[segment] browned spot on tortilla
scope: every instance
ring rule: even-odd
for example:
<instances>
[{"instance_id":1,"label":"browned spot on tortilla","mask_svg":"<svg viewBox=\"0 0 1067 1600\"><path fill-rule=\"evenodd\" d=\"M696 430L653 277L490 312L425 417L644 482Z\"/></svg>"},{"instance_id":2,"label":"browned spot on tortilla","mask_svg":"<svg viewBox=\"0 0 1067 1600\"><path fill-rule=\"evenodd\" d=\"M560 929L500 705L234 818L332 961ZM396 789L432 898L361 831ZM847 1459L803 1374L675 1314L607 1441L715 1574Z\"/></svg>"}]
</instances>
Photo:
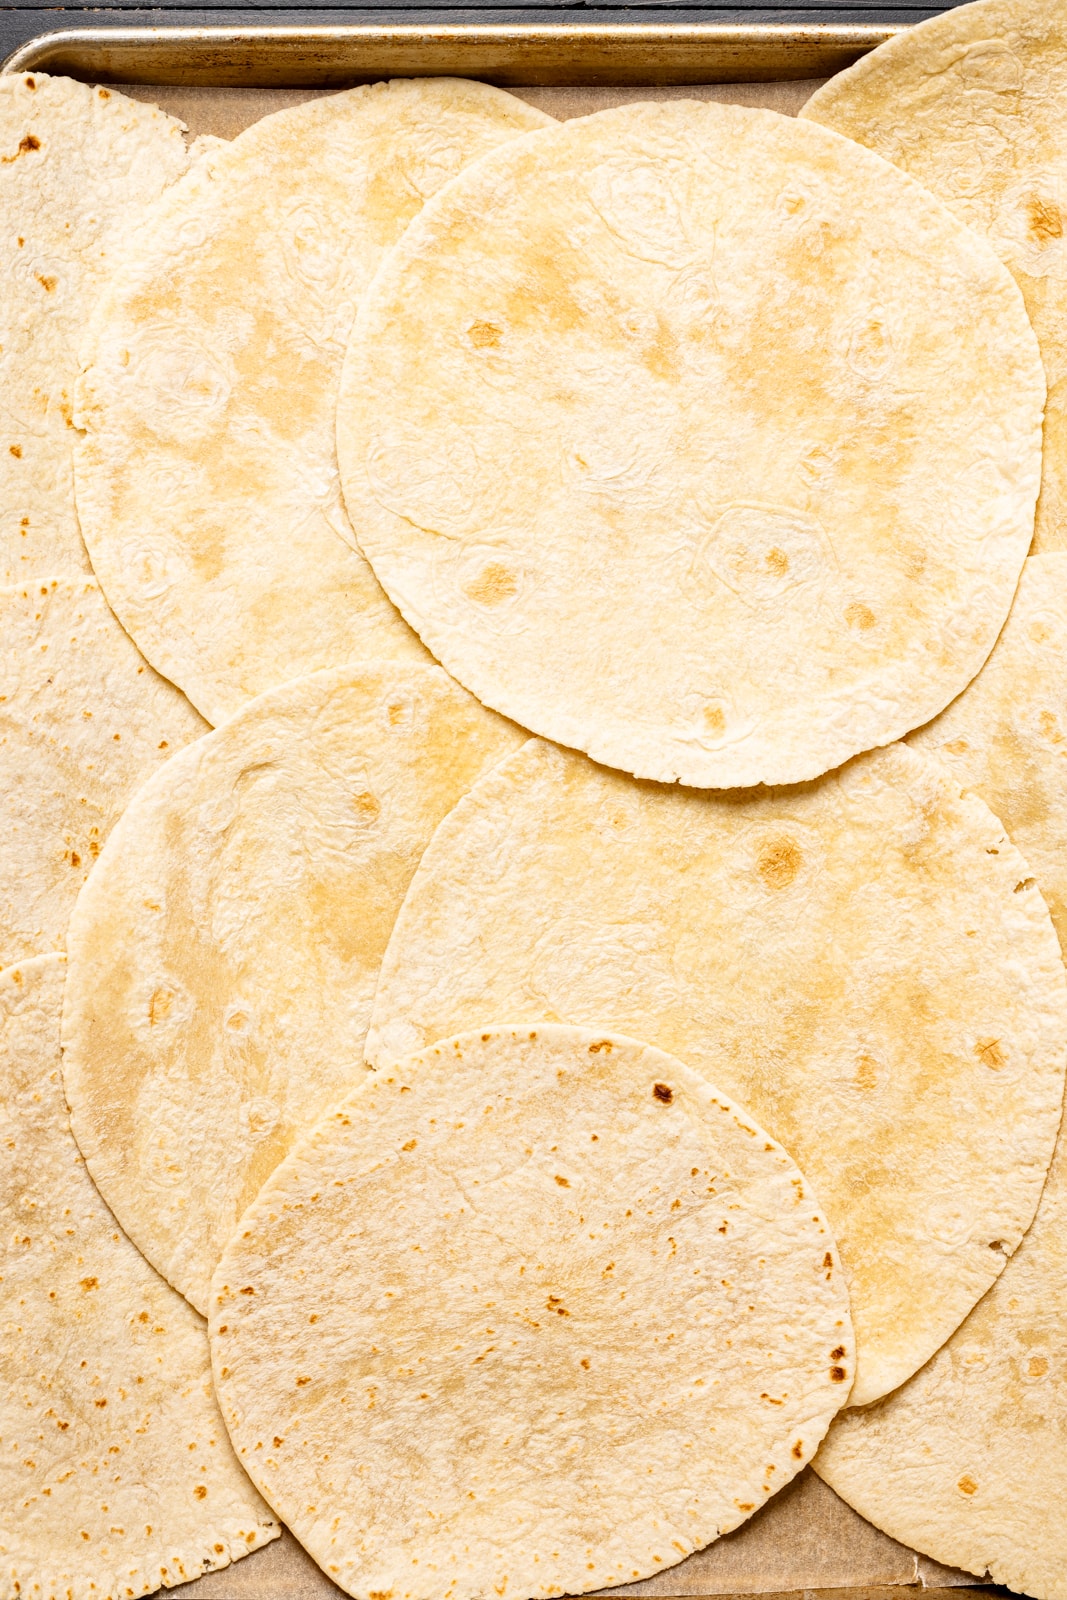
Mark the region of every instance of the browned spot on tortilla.
<instances>
[{"instance_id":1,"label":"browned spot on tortilla","mask_svg":"<svg viewBox=\"0 0 1067 1600\"><path fill-rule=\"evenodd\" d=\"M106 89L102 87L99 87L97 92L100 99L105 101L110 99L110 92Z\"/></svg>"},{"instance_id":2,"label":"browned spot on tortilla","mask_svg":"<svg viewBox=\"0 0 1067 1600\"><path fill-rule=\"evenodd\" d=\"M673 1100L673 1091L670 1086L661 1082L654 1083L652 1093L654 1098L665 1104L670 1104Z\"/></svg>"},{"instance_id":3,"label":"browned spot on tortilla","mask_svg":"<svg viewBox=\"0 0 1067 1600\"><path fill-rule=\"evenodd\" d=\"M0 157L3 164L12 164L20 155L40 149L40 140L34 134L26 134L20 141L17 151L11 156Z\"/></svg>"},{"instance_id":4,"label":"browned spot on tortilla","mask_svg":"<svg viewBox=\"0 0 1067 1600\"><path fill-rule=\"evenodd\" d=\"M998 1070L1006 1064L1006 1057L1001 1049L999 1039L980 1040L975 1044L974 1053L985 1065L994 1070Z\"/></svg>"},{"instance_id":5,"label":"browned spot on tortilla","mask_svg":"<svg viewBox=\"0 0 1067 1600\"><path fill-rule=\"evenodd\" d=\"M588 1053L592 1054L596 1054L601 1052L610 1053L612 1046L611 1040L602 1040L591 1044L588 1048ZM531 1034L531 1038L536 1037Z\"/></svg>"},{"instance_id":6,"label":"browned spot on tortilla","mask_svg":"<svg viewBox=\"0 0 1067 1600\"><path fill-rule=\"evenodd\" d=\"M149 1004L149 1024L153 1025L163 1020L169 1015L174 999L174 990L164 987L153 992Z\"/></svg>"},{"instance_id":7,"label":"browned spot on tortilla","mask_svg":"<svg viewBox=\"0 0 1067 1600\"><path fill-rule=\"evenodd\" d=\"M276 1448L280 1448L284 1442L283 1438L278 1436L274 1436L273 1441L273 1446Z\"/></svg>"},{"instance_id":8,"label":"browned spot on tortilla","mask_svg":"<svg viewBox=\"0 0 1067 1600\"><path fill-rule=\"evenodd\" d=\"M1049 1366L1048 1359L1038 1356L1030 1356L1028 1364L1028 1375L1031 1377L1042 1377L1047 1374Z\"/></svg>"},{"instance_id":9,"label":"browned spot on tortilla","mask_svg":"<svg viewBox=\"0 0 1067 1600\"><path fill-rule=\"evenodd\" d=\"M570 1187L570 1183L568 1179L560 1175L556 1175L555 1180L556 1184L562 1187Z\"/></svg>"},{"instance_id":10,"label":"browned spot on tortilla","mask_svg":"<svg viewBox=\"0 0 1067 1600\"><path fill-rule=\"evenodd\" d=\"M876 619L874 613L865 604L858 602L852 602L846 609L845 614L846 620L850 626L866 631L874 626Z\"/></svg>"},{"instance_id":11,"label":"browned spot on tortilla","mask_svg":"<svg viewBox=\"0 0 1067 1600\"><path fill-rule=\"evenodd\" d=\"M195 1498L202 1499L206 1498L207 1493L207 1489L205 1485L197 1485L194 1489Z\"/></svg>"},{"instance_id":12,"label":"browned spot on tortilla","mask_svg":"<svg viewBox=\"0 0 1067 1600\"><path fill-rule=\"evenodd\" d=\"M55 276L37 273L35 276L37 280L44 288L46 292L50 293L54 291L58 280Z\"/></svg>"},{"instance_id":13,"label":"browned spot on tortilla","mask_svg":"<svg viewBox=\"0 0 1067 1600\"><path fill-rule=\"evenodd\" d=\"M835 1361L841 1360L845 1355L845 1348L838 1345L831 1353L831 1359Z\"/></svg>"},{"instance_id":14,"label":"browned spot on tortilla","mask_svg":"<svg viewBox=\"0 0 1067 1600\"><path fill-rule=\"evenodd\" d=\"M876 1062L869 1055L864 1055L859 1058L854 1081L859 1089L866 1091L871 1091L875 1088L877 1083Z\"/></svg>"},{"instance_id":15,"label":"browned spot on tortilla","mask_svg":"<svg viewBox=\"0 0 1067 1600\"><path fill-rule=\"evenodd\" d=\"M415 1148L417 1141L413 1138L404 1144L401 1148L405 1151L409 1151Z\"/></svg>"},{"instance_id":16,"label":"browned spot on tortilla","mask_svg":"<svg viewBox=\"0 0 1067 1600\"><path fill-rule=\"evenodd\" d=\"M500 328L490 322L479 322L472 325L468 332L469 341L477 348L495 347L500 344L501 332Z\"/></svg>"},{"instance_id":17,"label":"browned spot on tortilla","mask_svg":"<svg viewBox=\"0 0 1067 1600\"><path fill-rule=\"evenodd\" d=\"M517 584L514 574L501 563L491 562L482 571L464 590L465 594L476 603L489 606L495 605L514 596L517 591Z\"/></svg>"},{"instance_id":18,"label":"browned spot on tortilla","mask_svg":"<svg viewBox=\"0 0 1067 1600\"><path fill-rule=\"evenodd\" d=\"M1030 234L1042 243L1063 237L1063 218L1058 206L1054 202L1043 200L1037 196L1031 196L1027 203L1028 222Z\"/></svg>"},{"instance_id":19,"label":"browned spot on tortilla","mask_svg":"<svg viewBox=\"0 0 1067 1600\"><path fill-rule=\"evenodd\" d=\"M797 1440L792 1447L792 1454L795 1459L802 1459L803 1455L803 1440Z\"/></svg>"},{"instance_id":20,"label":"browned spot on tortilla","mask_svg":"<svg viewBox=\"0 0 1067 1600\"><path fill-rule=\"evenodd\" d=\"M830 1371L831 1380L836 1383L844 1382L846 1378L846 1373L845 1369L839 1366L833 1366Z\"/></svg>"},{"instance_id":21,"label":"browned spot on tortilla","mask_svg":"<svg viewBox=\"0 0 1067 1600\"><path fill-rule=\"evenodd\" d=\"M725 729L725 715L720 705L712 704L703 708L703 720L706 731L714 736L721 735Z\"/></svg>"},{"instance_id":22,"label":"browned spot on tortilla","mask_svg":"<svg viewBox=\"0 0 1067 1600\"><path fill-rule=\"evenodd\" d=\"M22 447L16 444L14 444L8 447L11 455L17 458L22 458Z\"/></svg>"},{"instance_id":23,"label":"browned spot on tortilla","mask_svg":"<svg viewBox=\"0 0 1067 1600\"><path fill-rule=\"evenodd\" d=\"M375 796L368 791L363 791L353 795L353 804L360 817L369 822L376 820L380 814L381 806Z\"/></svg>"},{"instance_id":24,"label":"browned spot on tortilla","mask_svg":"<svg viewBox=\"0 0 1067 1600\"><path fill-rule=\"evenodd\" d=\"M782 577L787 573L789 566L788 557L784 551L777 547L772 547L765 556L765 564L770 572L775 576Z\"/></svg>"},{"instance_id":25,"label":"browned spot on tortilla","mask_svg":"<svg viewBox=\"0 0 1067 1600\"><path fill-rule=\"evenodd\" d=\"M98 1280L96 1276L80 1279L80 1286L85 1293L98 1287Z\"/></svg>"},{"instance_id":26,"label":"browned spot on tortilla","mask_svg":"<svg viewBox=\"0 0 1067 1600\"><path fill-rule=\"evenodd\" d=\"M1054 712L1047 710L1040 713L1038 720L1042 735L1052 743L1063 743L1064 736L1059 727L1058 720Z\"/></svg>"},{"instance_id":27,"label":"browned spot on tortilla","mask_svg":"<svg viewBox=\"0 0 1067 1600\"><path fill-rule=\"evenodd\" d=\"M766 841L761 848L757 862L757 871L764 883L770 888L781 889L791 884L797 876L802 860L801 852L795 841L786 835Z\"/></svg>"},{"instance_id":28,"label":"browned spot on tortilla","mask_svg":"<svg viewBox=\"0 0 1067 1600\"><path fill-rule=\"evenodd\" d=\"M296 1379L297 1386L305 1386L311 1381L309 1377L303 1376Z\"/></svg>"},{"instance_id":29,"label":"browned spot on tortilla","mask_svg":"<svg viewBox=\"0 0 1067 1600\"><path fill-rule=\"evenodd\" d=\"M978 1486L975 1480L968 1474L964 1474L958 1481L958 1488L964 1495L971 1496L976 1492Z\"/></svg>"}]
</instances>

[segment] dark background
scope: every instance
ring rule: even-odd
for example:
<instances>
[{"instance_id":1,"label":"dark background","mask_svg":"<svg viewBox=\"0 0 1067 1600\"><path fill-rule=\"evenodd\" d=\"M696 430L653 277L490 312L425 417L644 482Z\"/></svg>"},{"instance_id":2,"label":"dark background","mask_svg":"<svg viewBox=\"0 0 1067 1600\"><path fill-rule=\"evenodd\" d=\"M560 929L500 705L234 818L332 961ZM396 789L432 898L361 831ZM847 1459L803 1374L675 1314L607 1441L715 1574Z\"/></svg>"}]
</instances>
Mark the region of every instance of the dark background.
<instances>
[{"instance_id":1,"label":"dark background","mask_svg":"<svg viewBox=\"0 0 1067 1600\"><path fill-rule=\"evenodd\" d=\"M587 4L582 0L515 0L504 10L497 0L469 0L463 6L430 0L393 0L383 7L380 0L336 0L328 7L313 0L290 0L282 6L271 0L218 0L209 8L176 4L146 6L143 0L110 0L106 6L42 6L38 0L15 0L0 6L0 60L25 41L39 34L67 27L274 24L313 24L405 22L494 22L536 20L543 22L589 21L638 22L702 21L722 23L751 22L794 24L835 22L900 24L920 20L951 8L948 4L887 4L882 0L823 0L822 4L793 0L773 6L742 0L726 6L710 0L633 0L619 5Z\"/></svg>"}]
</instances>

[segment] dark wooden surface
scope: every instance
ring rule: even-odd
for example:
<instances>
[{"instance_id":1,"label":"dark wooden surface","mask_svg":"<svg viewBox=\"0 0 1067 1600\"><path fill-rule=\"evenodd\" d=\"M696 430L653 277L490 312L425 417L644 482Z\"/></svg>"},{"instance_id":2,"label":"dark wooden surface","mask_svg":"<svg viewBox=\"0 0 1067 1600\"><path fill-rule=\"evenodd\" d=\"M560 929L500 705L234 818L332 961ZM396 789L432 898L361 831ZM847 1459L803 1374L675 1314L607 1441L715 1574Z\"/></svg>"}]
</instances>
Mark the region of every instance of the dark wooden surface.
<instances>
[{"instance_id":1,"label":"dark wooden surface","mask_svg":"<svg viewBox=\"0 0 1067 1600\"><path fill-rule=\"evenodd\" d=\"M0 7L0 60L31 37L67 27L164 26L212 26L273 23L332 24L348 21L379 22L402 18L405 22L520 21L536 16L542 21L564 23L578 12L585 21L647 21L652 13L658 20L808 24L823 22L902 23L916 21L950 8L943 4L887 4L882 0L825 0L819 5L806 0L786 0L774 6L743 0L727 5L695 0L682 7L670 0L629 0L624 6L589 6L581 0L515 0L504 10L497 0L467 0L463 7L426 0L394 0L387 6L362 0L336 0L329 8L313 0L290 0L283 6L272 0L219 0L210 8L176 5L149 7L141 0L111 0L107 6L43 6L33 0L10 0Z\"/></svg>"}]
</instances>

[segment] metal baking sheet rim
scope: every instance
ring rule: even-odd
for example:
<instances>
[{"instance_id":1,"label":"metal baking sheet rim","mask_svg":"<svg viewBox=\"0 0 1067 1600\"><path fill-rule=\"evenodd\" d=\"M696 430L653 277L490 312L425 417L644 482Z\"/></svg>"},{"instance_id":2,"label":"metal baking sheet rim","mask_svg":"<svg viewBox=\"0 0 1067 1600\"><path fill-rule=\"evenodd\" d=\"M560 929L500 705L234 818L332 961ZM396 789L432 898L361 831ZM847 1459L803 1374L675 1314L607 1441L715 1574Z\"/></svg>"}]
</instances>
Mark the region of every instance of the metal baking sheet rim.
<instances>
[{"instance_id":1,"label":"metal baking sheet rim","mask_svg":"<svg viewBox=\"0 0 1067 1600\"><path fill-rule=\"evenodd\" d=\"M656 85L797 80L830 76L903 29L895 26L818 24L806 26L645 23L531 23L491 24L199 27L135 27L59 29L30 39L9 56L0 69L7 72L42 71L98 82L215 87L299 87L338 88L390 76L456 75L481 78L503 86Z\"/></svg>"}]
</instances>

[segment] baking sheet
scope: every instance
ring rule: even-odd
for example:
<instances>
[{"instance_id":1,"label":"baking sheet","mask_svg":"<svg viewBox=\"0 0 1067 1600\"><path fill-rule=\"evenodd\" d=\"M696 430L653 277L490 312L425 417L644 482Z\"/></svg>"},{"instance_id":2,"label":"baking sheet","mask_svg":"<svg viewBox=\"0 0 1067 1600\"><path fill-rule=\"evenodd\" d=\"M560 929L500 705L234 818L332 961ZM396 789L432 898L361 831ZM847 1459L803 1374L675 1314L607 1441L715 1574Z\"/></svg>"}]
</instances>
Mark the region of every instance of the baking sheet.
<instances>
[{"instance_id":1,"label":"baking sheet","mask_svg":"<svg viewBox=\"0 0 1067 1600\"><path fill-rule=\"evenodd\" d=\"M955 1590L959 1600L966 1600L966 1589L979 1587L975 1576L945 1568L889 1538L852 1511L808 1468L742 1527L674 1567L649 1579L600 1593L622 1596L804 1595L804 1600L864 1600L894 1600L902 1586ZM793 116L825 79L807 79L784 82L678 85L663 87L517 87L510 91L562 120L642 99L698 99L765 107ZM327 1600L342 1593L311 1560L287 1531L282 1539L226 1569L181 1586L175 1593L190 1600ZM185 121L192 135L211 134L230 139L261 116L332 91L123 85L123 92L154 103Z\"/></svg>"}]
</instances>

